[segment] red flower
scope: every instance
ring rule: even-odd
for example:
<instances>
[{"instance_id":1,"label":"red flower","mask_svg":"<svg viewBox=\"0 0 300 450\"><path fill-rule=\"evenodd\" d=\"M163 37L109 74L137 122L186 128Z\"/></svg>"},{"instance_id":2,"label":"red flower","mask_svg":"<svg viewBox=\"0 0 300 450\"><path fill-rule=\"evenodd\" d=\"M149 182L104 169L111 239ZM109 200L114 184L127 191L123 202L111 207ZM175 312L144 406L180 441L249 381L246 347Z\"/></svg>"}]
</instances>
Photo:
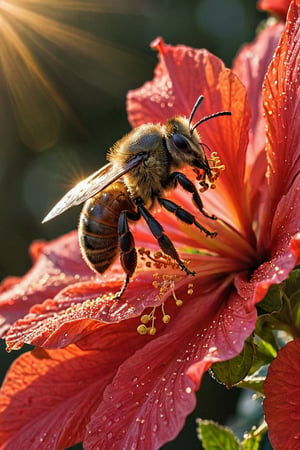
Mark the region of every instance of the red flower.
<instances>
[{"instance_id":1,"label":"red flower","mask_svg":"<svg viewBox=\"0 0 300 450\"><path fill-rule=\"evenodd\" d=\"M269 11L283 19L285 19L291 0L259 0L257 4L258 9Z\"/></svg>"},{"instance_id":2,"label":"red flower","mask_svg":"<svg viewBox=\"0 0 300 450\"><path fill-rule=\"evenodd\" d=\"M288 344L280 350L277 357L271 365L264 385L265 398L264 403L265 416L269 427L269 437L274 449L283 449L290 450L299 448L300 430L299 422L300 420L299 410L300 400L300 339L296 339Z\"/></svg>"},{"instance_id":3,"label":"red flower","mask_svg":"<svg viewBox=\"0 0 300 450\"><path fill-rule=\"evenodd\" d=\"M124 448L155 449L176 436L183 424L186 416L195 406L195 391L199 386L203 374L214 361L230 359L241 351L245 339L254 329L256 318L255 304L263 298L270 285L281 282L300 260L299 173L299 68L295 63L299 54L298 23L300 0L292 4L289 20L268 72L263 89L265 120L260 112L261 84L279 26L265 30L254 45L243 49L234 67L247 85L254 116L251 121L246 89L238 77L217 58L205 50L196 50L183 46L171 47L158 38L153 44L161 56L152 81L128 95L128 114L133 127L148 122L163 122L176 113L189 115L196 98L202 93L205 97L201 111L202 116L229 109L233 116L216 118L201 125L201 140L219 154L226 168L217 184L217 189L203 194L206 209L219 217L218 221L203 220L203 224L218 231L217 239L209 239L192 227L179 222L171 214L158 209L154 213L179 252L196 275L192 278L179 271L169 259L155 256L156 245L142 221L135 228L136 247L150 250L139 258L139 265L124 295L117 301L110 293L119 290L124 277L118 262L101 277L90 272L81 259L76 234L72 233L49 244L41 245L32 271L20 280L7 281L2 297L3 327L7 328L6 340L9 348L18 348L25 342L42 347L20 357L11 368L4 383L0 398L0 441L5 449L30 448L65 448L83 439L86 448ZM144 309L156 307L155 320L149 312L150 335L139 335L136 330ZM171 192L171 199L197 214L187 194L178 189ZM265 137L262 125L264 119L267 131L267 148L263 145ZM191 178L196 174L186 171Z\"/></svg>"}]
</instances>

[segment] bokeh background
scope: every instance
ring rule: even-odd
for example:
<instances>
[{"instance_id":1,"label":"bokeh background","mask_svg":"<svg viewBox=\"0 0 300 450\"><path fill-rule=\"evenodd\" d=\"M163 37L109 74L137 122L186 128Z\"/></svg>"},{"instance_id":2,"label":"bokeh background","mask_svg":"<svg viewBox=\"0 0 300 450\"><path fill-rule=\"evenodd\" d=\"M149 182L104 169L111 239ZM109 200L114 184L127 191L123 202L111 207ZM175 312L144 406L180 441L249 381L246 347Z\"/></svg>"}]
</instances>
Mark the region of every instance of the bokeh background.
<instances>
[{"instance_id":1,"label":"bokeh background","mask_svg":"<svg viewBox=\"0 0 300 450\"><path fill-rule=\"evenodd\" d=\"M246 42L253 40L258 25L266 16L256 10L255 0L12 0L0 0L0 200L1 210L0 233L0 280L10 275L21 276L32 266L27 249L33 240L44 239L49 240L75 228L77 224L79 209L75 208L49 223L41 224L41 220L53 205L79 178L96 170L104 163L107 149L130 129L126 116L125 101L127 91L138 87L151 78L157 61L156 53L149 48L149 44L156 36L162 36L167 43L204 47L218 56L230 67L237 50ZM234 413L239 392L233 389L229 392L206 376L199 394L199 407L191 416L184 431L176 441L165 446L165 449L194 448L201 448L196 438L195 417L209 418L225 423ZM1 342L1 379L17 352L7 355Z\"/></svg>"}]
</instances>

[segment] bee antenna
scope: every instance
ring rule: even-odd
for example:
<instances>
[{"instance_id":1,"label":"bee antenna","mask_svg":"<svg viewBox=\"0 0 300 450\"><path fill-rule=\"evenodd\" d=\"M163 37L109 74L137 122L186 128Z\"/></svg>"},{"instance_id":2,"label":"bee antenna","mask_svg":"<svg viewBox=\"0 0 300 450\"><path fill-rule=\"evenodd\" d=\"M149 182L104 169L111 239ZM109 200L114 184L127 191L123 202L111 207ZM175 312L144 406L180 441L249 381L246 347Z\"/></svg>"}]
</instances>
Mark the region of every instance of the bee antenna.
<instances>
[{"instance_id":1,"label":"bee antenna","mask_svg":"<svg viewBox=\"0 0 300 450\"><path fill-rule=\"evenodd\" d=\"M191 135L195 129L201 124L206 121L219 116L231 115L232 113L229 111L221 111L223 112L218 112L211 115L205 117L200 120L195 124L190 129Z\"/></svg>"},{"instance_id":2,"label":"bee antenna","mask_svg":"<svg viewBox=\"0 0 300 450\"><path fill-rule=\"evenodd\" d=\"M195 127L191 128L191 123L194 116L197 110L204 99L204 96L202 95L200 95L198 99L196 101L191 112L189 119L189 126L191 134L192 134L194 128Z\"/></svg>"}]
</instances>

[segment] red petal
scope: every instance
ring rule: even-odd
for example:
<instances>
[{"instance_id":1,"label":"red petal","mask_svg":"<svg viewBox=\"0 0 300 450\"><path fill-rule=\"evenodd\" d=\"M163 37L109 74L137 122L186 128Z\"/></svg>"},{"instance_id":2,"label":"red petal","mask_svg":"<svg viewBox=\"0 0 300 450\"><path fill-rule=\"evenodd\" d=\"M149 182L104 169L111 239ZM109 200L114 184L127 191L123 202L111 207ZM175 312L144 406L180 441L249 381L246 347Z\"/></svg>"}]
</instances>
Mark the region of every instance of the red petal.
<instances>
[{"instance_id":1,"label":"red petal","mask_svg":"<svg viewBox=\"0 0 300 450\"><path fill-rule=\"evenodd\" d=\"M267 153L269 165L268 174L269 183L265 190L265 200L260 221L260 237L262 245L266 248L270 248L270 228L280 200L286 195L287 200L291 191L299 188L300 156L300 112L299 108L300 88L299 78L300 74L300 64L299 60L300 40L299 13L300 0L291 3L286 27L265 80L263 96L267 129Z\"/></svg>"},{"instance_id":2,"label":"red petal","mask_svg":"<svg viewBox=\"0 0 300 450\"><path fill-rule=\"evenodd\" d=\"M200 298L195 298L186 305L176 317L172 319L165 331L147 345L141 348L121 365L113 381L105 390L103 400L88 426L85 443L87 448L106 449L109 443L111 450L123 448L156 449L176 436L183 425L186 416L195 406L195 391L198 387L203 373L214 361L230 358L241 350L244 340L252 331L255 323L256 315L254 309L248 311L245 307L245 302L235 295L229 297L226 288L216 287L215 291L206 294L204 303Z\"/></svg>"},{"instance_id":3,"label":"red petal","mask_svg":"<svg viewBox=\"0 0 300 450\"><path fill-rule=\"evenodd\" d=\"M121 299L116 299L115 294L121 288L124 275L118 273L119 280L115 281L113 272L109 271L107 275L110 281L82 283L74 284L58 293L56 297L34 307L27 316L17 321L7 333L6 342L9 349L18 349L25 343L51 348L63 347L76 341L96 328L102 327L101 323L117 322L141 315L146 307L162 303L153 286L153 272L149 271L136 276L130 283L125 293Z\"/></svg>"},{"instance_id":4,"label":"red petal","mask_svg":"<svg viewBox=\"0 0 300 450\"><path fill-rule=\"evenodd\" d=\"M263 117L262 98L262 91L263 81L283 30L283 24L279 23L265 28L258 36L254 42L243 46L236 58L233 65L233 69L247 88L249 102L251 111L250 134L250 138L249 147L247 153L247 162L248 170L252 167L259 154L264 151L266 138L265 127L265 122ZM252 181L260 183L262 178L258 174L257 169L261 169L262 175L265 176L266 160L260 160L253 174Z\"/></svg>"},{"instance_id":5,"label":"red petal","mask_svg":"<svg viewBox=\"0 0 300 450\"><path fill-rule=\"evenodd\" d=\"M300 339L296 339L288 344L280 350L277 357L270 366L264 386L265 399L264 404L265 415L269 428L269 438L274 449L298 449L300 437L300 343Z\"/></svg>"},{"instance_id":6,"label":"red petal","mask_svg":"<svg viewBox=\"0 0 300 450\"><path fill-rule=\"evenodd\" d=\"M23 448L38 449L42 445L46 448L66 448L82 439L84 430L89 421L84 448L132 448L135 444L139 449L158 448L177 434L182 426L186 416L193 408L195 403L194 391L198 387L202 375L212 362L230 358L241 350L244 339L252 332L256 318L255 309L248 310L244 301L235 294L229 295L230 287L227 280L209 292L201 279L197 279L195 289L202 295L186 302L177 314L178 309L173 302L172 319L168 326L163 325L156 336L141 336L136 333L137 318L117 324L106 325L77 342L80 347L72 345L63 350L47 351L38 350L20 357L13 366L4 384L0 398L1 413L0 418L0 436L7 449ZM206 292L205 303L202 294Z\"/></svg>"},{"instance_id":7,"label":"red petal","mask_svg":"<svg viewBox=\"0 0 300 450\"><path fill-rule=\"evenodd\" d=\"M44 448L59 449L66 448L82 440L84 436L86 424L101 401L105 387L112 379L120 363L134 352L135 344L143 345L143 337L137 336L135 328L128 328L123 324L108 327L110 332L98 334L93 332L93 338L85 344L85 351L73 345L62 350L50 351L39 349L21 356L10 369L0 393L0 441L7 450L12 450L24 448L32 450Z\"/></svg>"},{"instance_id":8,"label":"red petal","mask_svg":"<svg viewBox=\"0 0 300 450\"><path fill-rule=\"evenodd\" d=\"M258 9L269 11L279 16L283 19L285 19L291 0L259 0L257 4Z\"/></svg>"},{"instance_id":9,"label":"red petal","mask_svg":"<svg viewBox=\"0 0 300 450\"><path fill-rule=\"evenodd\" d=\"M272 257L266 262L260 265L255 271L249 283L249 273L241 273L236 276L235 281L235 286L237 289L239 294L246 300L250 307L259 302L265 297L269 288L272 284L279 284L286 279L295 266L300 263L300 233L290 240L288 233L285 237L286 241L282 247L275 251Z\"/></svg>"},{"instance_id":10,"label":"red petal","mask_svg":"<svg viewBox=\"0 0 300 450\"><path fill-rule=\"evenodd\" d=\"M105 323L117 322L141 315L145 308L159 305L173 295L173 290L177 291L177 286L186 287L191 282L195 285L195 279L191 279L178 269L166 268L145 267L140 264L135 274L121 299L115 299L115 293L119 291L123 282L124 275L120 270L114 271L114 266L103 277L102 282L96 280L92 282L72 284L60 292L53 298L33 307L28 315L16 322L10 329L6 337L6 342L9 349L18 349L25 343L51 348L63 347L76 341L93 330L102 326L100 322ZM239 258L239 252L247 253L248 247L241 247L242 242L236 241L236 253L233 252L231 242L233 235L224 231L221 244L216 244L220 249L219 256L192 254L185 254L183 246L191 244L197 247L197 242L183 237L180 242L176 240L178 233L178 225L175 232L169 234L179 251L182 258L190 262L189 268L197 273L202 283L211 283L216 274L242 270L248 267L245 254L243 259ZM154 288L153 283L158 272L162 282L167 288L164 295L160 295L160 287ZM138 232L139 226L136 234L137 238L143 238L147 248L152 249L153 243L145 241L146 233L142 231ZM172 276L174 280L174 287L167 285L164 279L164 275L168 277ZM185 291L184 296L189 297ZM183 251L179 250L183 247Z\"/></svg>"},{"instance_id":11,"label":"red petal","mask_svg":"<svg viewBox=\"0 0 300 450\"><path fill-rule=\"evenodd\" d=\"M43 302L46 298L54 296L58 292L64 287L76 282L80 279L85 280L90 279L94 276L92 272L83 261L79 248L78 242L77 233L73 232L53 241L49 243L34 243L31 249L31 253L34 259L34 264L31 270L23 277L19 279L9 279L5 283L0 295L0 317L2 336L9 326L19 318L27 314L32 305Z\"/></svg>"}]
</instances>

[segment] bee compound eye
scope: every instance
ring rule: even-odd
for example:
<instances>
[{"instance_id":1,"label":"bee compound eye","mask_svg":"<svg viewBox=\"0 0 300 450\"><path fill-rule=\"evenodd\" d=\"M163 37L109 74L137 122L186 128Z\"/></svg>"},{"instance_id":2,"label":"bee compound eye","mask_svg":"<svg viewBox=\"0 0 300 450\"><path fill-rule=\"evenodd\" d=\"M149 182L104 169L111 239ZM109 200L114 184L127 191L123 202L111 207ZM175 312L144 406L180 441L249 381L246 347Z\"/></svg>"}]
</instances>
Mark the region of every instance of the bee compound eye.
<instances>
[{"instance_id":1,"label":"bee compound eye","mask_svg":"<svg viewBox=\"0 0 300 450\"><path fill-rule=\"evenodd\" d=\"M188 148L188 144L186 138L180 134L176 133L172 136L173 142L178 149L183 150L187 150Z\"/></svg>"}]
</instances>

